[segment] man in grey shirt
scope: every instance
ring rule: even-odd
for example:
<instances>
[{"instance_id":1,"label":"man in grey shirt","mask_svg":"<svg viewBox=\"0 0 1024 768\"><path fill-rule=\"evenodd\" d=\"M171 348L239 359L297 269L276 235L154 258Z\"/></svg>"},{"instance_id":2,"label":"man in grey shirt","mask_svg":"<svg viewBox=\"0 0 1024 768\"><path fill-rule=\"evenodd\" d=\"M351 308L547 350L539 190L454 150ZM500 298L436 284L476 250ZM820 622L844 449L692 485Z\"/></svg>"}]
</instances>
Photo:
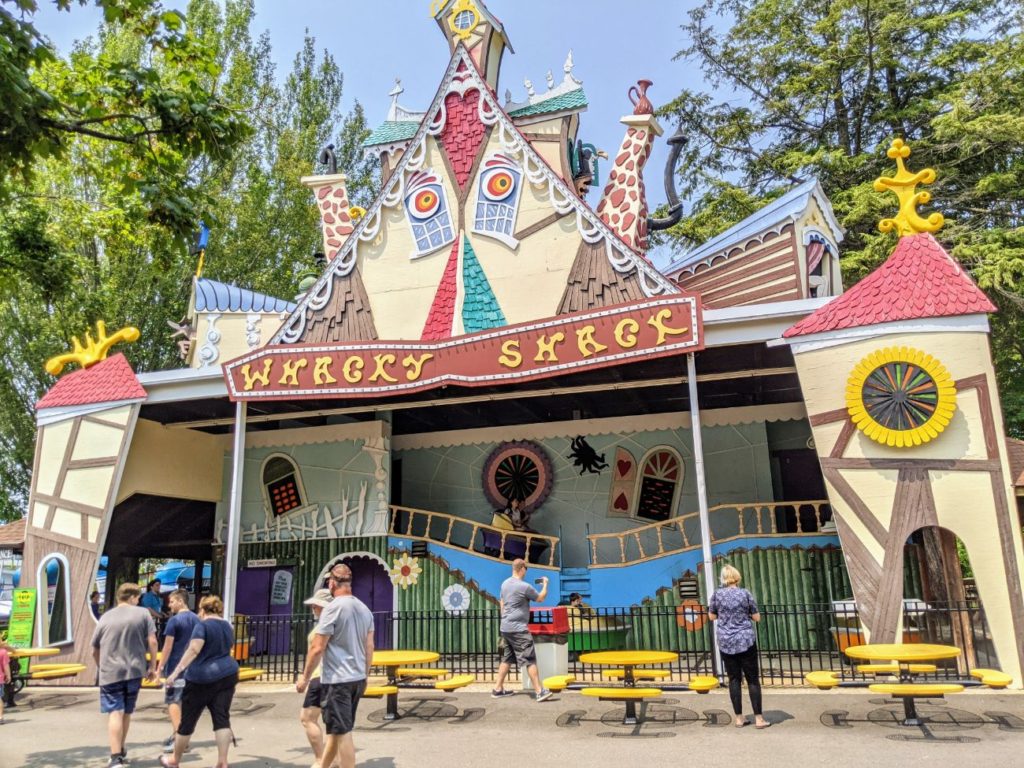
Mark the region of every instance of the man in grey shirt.
<instances>
[{"instance_id":1,"label":"man in grey shirt","mask_svg":"<svg viewBox=\"0 0 1024 768\"><path fill-rule=\"evenodd\" d=\"M125 743L143 677L155 682L157 678L157 642L154 622L148 610L138 605L142 590L136 583L124 583L117 589L117 606L103 613L92 636L93 656L98 667L101 712L108 715L108 734L110 749L109 768L125 765L126 753Z\"/></svg>"},{"instance_id":2,"label":"man in grey shirt","mask_svg":"<svg viewBox=\"0 0 1024 768\"><path fill-rule=\"evenodd\" d=\"M305 691L313 672L322 661L321 684L321 705L327 740L319 764L325 768L333 766L336 756L342 768L355 768L355 748L352 734L358 702L364 690L374 649L374 624L372 612L352 593L352 574L349 566L338 564L332 568L327 582L334 599L322 610L308 654L304 671L296 683L296 690L301 693Z\"/></svg>"},{"instance_id":3,"label":"man in grey shirt","mask_svg":"<svg viewBox=\"0 0 1024 768\"><path fill-rule=\"evenodd\" d=\"M512 565L512 576L505 580L501 587L500 609L501 613L500 632L502 640L502 653L495 687L492 691L492 697L499 698L515 693L504 689L504 683L513 661L517 662L520 669L526 668L534 688L536 701L541 702L551 697L551 691L541 686L536 663L536 655L532 636L528 630L531 601L543 602L547 595L548 577L541 577L542 588L539 593L524 580L527 570L527 565L524 559L515 559Z\"/></svg>"}]
</instances>

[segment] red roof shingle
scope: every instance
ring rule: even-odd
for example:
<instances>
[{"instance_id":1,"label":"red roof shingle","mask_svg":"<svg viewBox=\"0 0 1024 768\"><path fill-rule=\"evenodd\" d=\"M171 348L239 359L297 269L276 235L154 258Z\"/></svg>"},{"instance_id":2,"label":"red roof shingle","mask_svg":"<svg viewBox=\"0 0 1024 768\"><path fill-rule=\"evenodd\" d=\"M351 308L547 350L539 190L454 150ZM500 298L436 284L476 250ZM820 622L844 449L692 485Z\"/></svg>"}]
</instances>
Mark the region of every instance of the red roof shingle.
<instances>
[{"instance_id":1,"label":"red roof shingle","mask_svg":"<svg viewBox=\"0 0 1024 768\"><path fill-rule=\"evenodd\" d=\"M461 238L457 237L454 243L443 275L437 290L421 336L425 340L451 339L457 294L457 280L458 252Z\"/></svg>"},{"instance_id":2,"label":"red roof shingle","mask_svg":"<svg viewBox=\"0 0 1024 768\"><path fill-rule=\"evenodd\" d=\"M901 238L887 261L845 293L805 318L783 333L785 338L896 321L995 312L996 308L959 265L928 232Z\"/></svg>"},{"instance_id":3,"label":"red roof shingle","mask_svg":"<svg viewBox=\"0 0 1024 768\"><path fill-rule=\"evenodd\" d=\"M36 404L37 410L48 408L139 399L144 399L147 395L123 354L118 353L88 368L77 370L62 377Z\"/></svg>"}]
</instances>

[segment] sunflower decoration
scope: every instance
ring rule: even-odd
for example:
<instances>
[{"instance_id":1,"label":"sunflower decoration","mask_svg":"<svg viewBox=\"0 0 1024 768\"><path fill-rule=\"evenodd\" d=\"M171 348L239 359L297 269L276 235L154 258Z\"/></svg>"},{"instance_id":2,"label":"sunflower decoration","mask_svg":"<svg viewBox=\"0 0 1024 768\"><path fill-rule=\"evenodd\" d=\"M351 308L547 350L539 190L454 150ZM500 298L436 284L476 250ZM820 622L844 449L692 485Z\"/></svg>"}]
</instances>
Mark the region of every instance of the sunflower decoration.
<instances>
[{"instance_id":1,"label":"sunflower decoration","mask_svg":"<svg viewBox=\"0 0 1024 768\"><path fill-rule=\"evenodd\" d=\"M392 583L405 589L417 583L419 574L421 574L423 569L418 565L418 558L412 557L407 553L403 553L395 561L390 573Z\"/></svg>"},{"instance_id":2,"label":"sunflower decoration","mask_svg":"<svg viewBox=\"0 0 1024 768\"><path fill-rule=\"evenodd\" d=\"M444 610L451 615L459 615L469 610L471 597L469 590L461 584L456 583L449 586L443 591L441 599Z\"/></svg>"},{"instance_id":3,"label":"sunflower decoration","mask_svg":"<svg viewBox=\"0 0 1024 768\"><path fill-rule=\"evenodd\" d=\"M937 437L948 426L956 409L956 390L951 375L938 360L919 350L906 347L891 347L874 352L866 357L854 368L847 382L846 397L847 410L853 423L867 436L878 443L892 447L902 448L922 445Z\"/></svg>"}]
</instances>

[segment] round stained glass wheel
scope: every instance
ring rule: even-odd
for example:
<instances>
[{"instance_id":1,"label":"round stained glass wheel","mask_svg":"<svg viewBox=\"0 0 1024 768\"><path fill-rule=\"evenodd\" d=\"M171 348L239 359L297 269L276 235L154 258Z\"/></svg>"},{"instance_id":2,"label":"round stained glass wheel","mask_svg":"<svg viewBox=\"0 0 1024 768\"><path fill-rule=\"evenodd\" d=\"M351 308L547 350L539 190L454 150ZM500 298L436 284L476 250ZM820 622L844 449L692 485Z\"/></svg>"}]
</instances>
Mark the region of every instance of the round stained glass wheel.
<instances>
[{"instance_id":1,"label":"round stained glass wheel","mask_svg":"<svg viewBox=\"0 0 1024 768\"><path fill-rule=\"evenodd\" d=\"M494 508L504 508L511 498L520 498L522 508L529 513L540 506L550 493L553 482L553 471L550 461L542 448L533 442L525 441L514 441L499 445L488 457L484 465L483 484L485 495Z\"/></svg>"},{"instance_id":2,"label":"round stained glass wheel","mask_svg":"<svg viewBox=\"0 0 1024 768\"><path fill-rule=\"evenodd\" d=\"M921 445L937 437L948 425L956 409L956 391L951 375L939 361L920 350L904 347L892 347L873 353L862 360L850 375L846 393L847 409L854 424L872 440L893 447L908 447Z\"/></svg>"}]
</instances>

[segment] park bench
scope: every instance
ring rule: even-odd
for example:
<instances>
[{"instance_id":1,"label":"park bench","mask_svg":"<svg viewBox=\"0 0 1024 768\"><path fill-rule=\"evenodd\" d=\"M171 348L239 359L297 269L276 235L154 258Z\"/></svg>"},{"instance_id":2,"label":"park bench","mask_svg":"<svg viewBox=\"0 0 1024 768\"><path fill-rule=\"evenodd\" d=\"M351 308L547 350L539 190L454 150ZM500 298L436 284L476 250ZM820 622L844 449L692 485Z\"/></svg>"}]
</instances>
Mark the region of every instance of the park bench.
<instances>
[{"instance_id":1,"label":"park bench","mask_svg":"<svg viewBox=\"0 0 1024 768\"><path fill-rule=\"evenodd\" d=\"M1008 687L1013 681L1013 677L998 670L980 668L969 671L972 677L981 681L982 685L995 689L1002 689Z\"/></svg>"},{"instance_id":2,"label":"park bench","mask_svg":"<svg viewBox=\"0 0 1024 768\"><path fill-rule=\"evenodd\" d=\"M617 701L625 703L626 711L623 721L623 725L634 725L638 722L635 705L637 701L643 702L647 700L660 698L663 694L662 690L654 688L626 687L591 687L580 689L580 693L585 696L596 698L602 701Z\"/></svg>"},{"instance_id":3,"label":"park bench","mask_svg":"<svg viewBox=\"0 0 1024 768\"><path fill-rule=\"evenodd\" d=\"M937 671L937 666L929 663L912 663L903 665L903 671L898 663L870 663L868 664L861 664L856 666L857 671L864 674L883 675L898 675L907 671L911 674L929 674Z\"/></svg>"},{"instance_id":4,"label":"park bench","mask_svg":"<svg viewBox=\"0 0 1024 768\"><path fill-rule=\"evenodd\" d=\"M543 687L555 692L559 692L564 690L570 685L576 682L576 678L572 675L556 675L545 678L542 682Z\"/></svg>"},{"instance_id":5,"label":"park bench","mask_svg":"<svg viewBox=\"0 0 1024 768\"><path fill-rule=\"evenodd\" d=\"M903 700L905 718L904 716L903 725L923 725L922 720L918 716L915 704L915 699L934 698L942 698L947 694L963 692L964 688L962 684L944 683L876 683L868 686L869 690Z\"/></svg>"},{"instance_id":6,"label":"park bench","mask_svg":"<svg viewBox=\"0 0 1024 768\"><path fill-rule=\"evenodd\" d=\"M440 668L428 667L400 667L395 670L395 677L402 679L433 678L445 677L450 674L450 670Z\"/></svg>"},{"instance_id":7,"label":"park bench","mask_svg":"<svg viewBox=\"0 0 1024 768\"><path fill-rule=\"evenodd\" d=\"M475 682L476 678L472 675L457 675L449 679L436 681L433 688L444 691L452 691L466 686Z\"/></svg>"},{"instance_id":8,"label":"park bench","mask_svg":"<svg viewBox=\"0 0 1024 768\"><path fill-rule=\"evenodd\" d=\"M687 686L690 690L700 694L705 694L719 686L719 682L717 678L713 676L695 676L688 681Z\"/></svg>"},{"instance_id":9,"label":"park bench","mask_svg":"<svg viewBox=\"0 0 1024 768\"><path fill-rule=\"evenodd\" d=\"M826 670L817 670L806 674L805 679L809 684L820 690L829 690L833 688L838 687L841 681L840 676L837 672Z\"/></svg>"},{"instance_id":10,"label":"park bench","mask_svg":"<svg viewBox=\"0 0 1024 768\"><path fill-rule=\"evenodd\" d=\"M653 680L666 678L671 676L671 670L667 669L646 669L638 668L633 670L633 680ZM614 668L601 671L602 677L613 679L621 679L625 677L625 670L620 668Z\"/></svg>"},{"instance_id":11,"label":"park bench","mask_svg":"<svg viewBox=\"0 0 1024 768\"><path fill-rule=\"evenodd\" d=\"M86 665L78 663L35 663L28 674L21 676L26 680L49 680L75 676L86 670Z\"/></svg>"},{"instance_id":12,"label":"park bench","mask_svg":"<svg viewBox=\"0 0 1024 768\"><path fill-rule=\"evenodd\" d=\"M368 686L364 691L362 695L363 698L380 698L385 696L396 695L398 694L398 687L389 685L380 685L378 686Z\"/></svg>"}]
</instances>

